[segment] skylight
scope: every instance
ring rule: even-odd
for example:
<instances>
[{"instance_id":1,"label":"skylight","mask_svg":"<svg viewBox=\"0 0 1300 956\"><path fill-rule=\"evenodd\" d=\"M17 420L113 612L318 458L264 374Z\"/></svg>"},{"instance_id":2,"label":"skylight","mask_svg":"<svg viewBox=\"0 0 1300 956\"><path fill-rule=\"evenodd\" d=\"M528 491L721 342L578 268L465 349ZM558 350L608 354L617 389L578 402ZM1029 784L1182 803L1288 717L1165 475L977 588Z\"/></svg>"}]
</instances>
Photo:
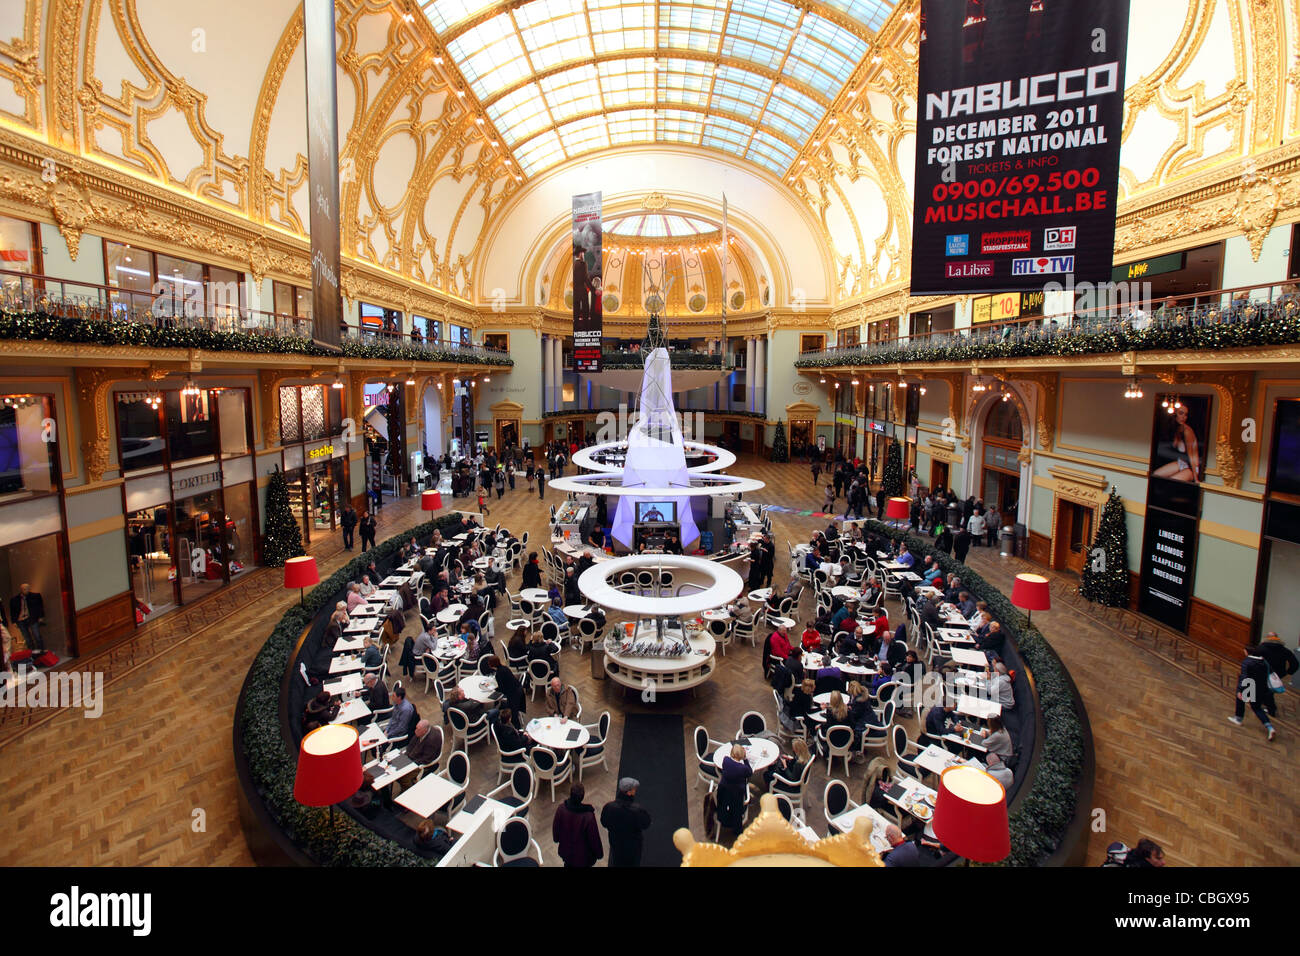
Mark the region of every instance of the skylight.
<instances>
[{"instance_id":1,"label":"skylight","mask_svg":"<svg viewBox=\"0 0 1300 956\"><path fill-rule=\"evenodd\" d=\"M813 8L784 0L628 0L527 0L516 4L479 0L427 0L422 8L525 174L534 174L580 155L628 143L662 142L691 144L721 150L783 176L809 133L819 124L868 50L868 42L894 8L888 0L823 0Z\"/></svg>"}]
</instances>

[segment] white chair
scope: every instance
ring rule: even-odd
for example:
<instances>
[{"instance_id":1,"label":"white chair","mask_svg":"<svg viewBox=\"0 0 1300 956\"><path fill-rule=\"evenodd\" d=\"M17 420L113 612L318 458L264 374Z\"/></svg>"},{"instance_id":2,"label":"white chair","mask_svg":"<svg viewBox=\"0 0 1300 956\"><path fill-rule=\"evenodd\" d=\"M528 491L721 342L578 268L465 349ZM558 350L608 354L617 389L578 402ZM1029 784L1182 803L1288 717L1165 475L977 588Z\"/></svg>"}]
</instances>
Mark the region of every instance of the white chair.
<instances>
[{"instance_id":1,"label":"white chair","mask_svg":"<svg viewBox=\"0 0 1300 956\"><path fill-rule=\"evenodd\" d=\"M731 632L732 639L736 641L744 640L753 647L755 643L754 624L753 620L736 619L732 625Z\"/></svg>"},{"instance_id":2,"label":"white chair","mask_svg":"<svg viewBox=\"0 0 1300 956\"><path fill-rule=\"evenodd\" d=\"M497 846L493 856L493 867L512 866L542 866L544 861L540 847L532 837L530 826L526 818L513 817L497 832Z\"/></svg>"},{"instance_id":3,"label":"white chair","mask_svg":"<svg viewBox=\"0 0 1300 956\"><path fill-rule=\"evenodd\" d=\"M430 651L421 656L415 675L417 679L420 675L421 668L425 679L425 693L428 694L430 683L437 678L441 668L441 663L435 655Z\"/></svg>"},{"instance_id":4,"label":"white chair","mask_svg":"<svg viewBox=\"0 0 1300 956\"><path fill-rule=\"evenodd\" d=\"M772 776L769 792L786 798L803 814L803 802L804 792L813 768L815 761L809 760L803 767L797 780L789 780L777 772Z\"/></svg>"},{"instance_id":5,"label":"white chair","mask_svg":"<svg viewBox=\"0 0 1300 956\"><path fill-rule=\"evenodd\" d=\"M530 755L538 783L550 781L552 803L555 799L555 785L569 780L573 771L573 765L566 750L561 755L543 746L533 747Z\"/></svg>"},{"instance_id":6,"label":"white chair","mask_svg":"<svg viewBox=\"0 0 1300 956\"><path fill-rule=\"evenodd\" d=\"M465 788L469 786L470 768L468 755L464 751L456 750L448 758L443 776L452 783L462 788L458 793L448 804L446 809L449 816L454 815L457 810L465 803L467 794Z\"/></svg>"},{"instance_id":7,"label":"white chair","mask_svg":"<svg viewBox=\"0 0 1300 956\"><path fill-rule=\"evenodd\" d=\"M827 751L828 775L832 772L834 759L843 758L846 777L850 773L849 766L853 740L853 729L842 724L829 728L825 736L825 740Z\"/></svg>"},{"instance_id":8,"label":"white chair","mask_svg":"<svg viewBox=\"0 0 1300 956\"><path fill-rule=\"evenodd\" d=\"M697 757L697 777L695 788L698 789L699 783L703 782L709 785L710 789L720 781L720 771L712 759L713 752L722 744L710 738L705 727L697 726L694 732L694 740Z\"/></svg>"},{"instance_id":9,"label":"white chair","mask_svg":"<svg viewBox=\"0 0 1300 956\"><path fill-rule=\"evenodd\" d=\"M489 792L485 796L514 808L512 817L521 817L525 815L535 793L535 780L531 764L525 763L515 767L508 781Z\"/></svg>"},{"instance_id":10,"label":"white chair","mask_svg":"<svg viewBox=\"0 0 1300 956\"><path fill-rule=\"evenodd\" d=\"M606 745L611 721L610 711L603 711L595 724L584 725L590 735L589 741L582 749L576 764L579 781L583 780L583 771L586 767L600 765L608 772L607 754L608 750Z\"/></svg>"},{"instance_id":11,"label":"white chair","mask_svg":"<svg viewBox=\"0 0 1300 956\"><path fill-rule=\"evenodd\" d=\"M528 761L528 751L523 747L513 750L505 750L502 746L496 733L496 726L491 726L490 731L493 742L498 752L498 771L497 784L499 785L503 779L512 773L515 767Z\"/></svg>"},{"instance_id":12,"label":"white chair","mask_svg":"<svg viewBox=\"0 0 1300 956\"><path fill-rule=\"evenodd\" d=\"M577 646L580 654L586 650L593 649L598 637L598 628L594 619L587 617L578 620Z\"/></svg>"},{"instance_id":13,"label":"white chair","mask_svg":"<svg viewBox=\"0 0 1300 956\"><path fill-rule=\"evenodd\" d=\"M765 719L759 711L748 711L742 717L738 736L749 737L769 737Z\"/></svg>"},{"instance_id":14,"label":"white chair","mask_svg":"<svg viewBox=\"0 0 1300 956\"><path fill-rule=\"evenodd\" d=\"M829 779L825 786L823 801L823 811L828 827L828 835L832 836L843 832L832 823L833 818L856 808L860 805L850 798L848 786L845 782L837 779Z\"/></svg>"},{"instance_id":15,"label":"white chair","mask_svg":"<svg viewBox=\"0 0 1300 956\"><path fill-rule=\"evenodd\" d=\"M453 706L448 709L448 719L452 726L454 743L460 748L465 749L487 738L490 731L486 713L480 714L478 718L471 722L465 713L457 707Z\"/></svg>"},{"instance_id":16,"label":"white chair","mask_svg":"<svg viewBox=\"0 0 1300 956\"><path fill-rule=\"evenodd\" d=\"M708 632L715 640L716 646L720 649L725 657L727 647L730 645L732 637L732 629L726 621L720 620L708 620L707 625Z\"/></svg>"},{"instance_id":17,"label":"white chair","mask_svg":"<svg viewBox=\"0 0 1300 956\"><path fill-rule=\"evenodd\" d=\"M535 700L536 694L539 689L545 689L549 683L551 675L549 662L541 659L529 660L527 671L528 681L530 685L530 701Z\"/></svg>"}]
</instances>

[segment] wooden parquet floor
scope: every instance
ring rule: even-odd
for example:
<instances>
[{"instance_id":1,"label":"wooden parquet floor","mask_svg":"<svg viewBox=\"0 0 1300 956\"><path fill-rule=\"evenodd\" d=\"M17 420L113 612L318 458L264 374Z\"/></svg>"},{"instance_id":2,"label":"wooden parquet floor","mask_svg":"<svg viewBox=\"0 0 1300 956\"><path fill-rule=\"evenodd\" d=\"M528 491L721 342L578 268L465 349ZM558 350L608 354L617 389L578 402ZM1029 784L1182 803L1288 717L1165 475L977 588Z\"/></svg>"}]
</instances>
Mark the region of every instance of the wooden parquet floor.
<instances>
[{"instance_id":1,"label":"wooden parquet floor","mask_svg":"<svg viewBox=\"0 0 1300 956\"><path fill-rule=\"evenodd\" d=\"M234 702L254 651L295 596L279 588L279 571L256 571L231 588L138 631L130 645L77 665L105 671L104 716L89 721L79 712L6 713L0 723L0 784L8 797L0 855L2 865L246 865L252 863L238 823L231 741ZM1066 662L1089 708L1097 749L1096 805L1106 811L1107 831L1092 835L1088 860L1100 863L1107 842L1149 836L1164 846L1171 863L1182 865L1293 865L1300 860L1294 768L1298 751L1295 721L1288 721L1270 745L1249 713L1245 727L1230 725L1231 694L1187 664L1179 665L1147 648L1120 616L1094 615L1074 606L1062 578L1053 587L1057 609L1034 617ZM608 770L586 770L587 800L598 807L613 796L624 713L672 709L686 716L687 780L695 782L691 733L702 722L716 739L734 732L744 711L757 709L773 720L771 694L761 677L758 647L734 645L720 662L715 678L692 694L668 696L650 706L612 681L592 679L588 659L566 648L561 657L562 676L579 688L587 722L606 708L613 714ZM756 499L816 509L822 500L805 467L742 458L733 472L763 479L770 487ZM493 506L489 520L545 539L545 511L521 484ZM549 831L554 807L546 787L536 799L529 821L549 863L558 863ZM969 561L982 575L1007 586L1021 563L977 548ZM774 514L779 559L788 538L804 539L825 520L791 514ZM412 500L388 504L380 516L381 539L423 520ZM495 784L495 753L486 742L471 748L472 793ZM806 802L812 826L824 832L820 798L826 778L824 761L813 773ZM313 545L324 576L345 561L337 536ZM688 796L692 830L702 834L701 790ZM437 713L418 681L412 694L423 714ZM851 788L858 797L864 766L853 765ZM778 558L776 584L784 586L789 571Z\"/></svg>"}]
</instances>

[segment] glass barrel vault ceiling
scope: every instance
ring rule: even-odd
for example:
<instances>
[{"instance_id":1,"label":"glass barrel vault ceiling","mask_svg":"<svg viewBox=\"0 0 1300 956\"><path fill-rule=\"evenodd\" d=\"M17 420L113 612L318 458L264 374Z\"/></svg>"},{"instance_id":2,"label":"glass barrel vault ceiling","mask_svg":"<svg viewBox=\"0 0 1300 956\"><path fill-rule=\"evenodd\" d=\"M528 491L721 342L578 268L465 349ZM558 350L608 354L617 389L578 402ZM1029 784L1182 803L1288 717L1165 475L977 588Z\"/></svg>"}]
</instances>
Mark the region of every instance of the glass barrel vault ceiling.
<instances>
[{"instance_id":1,"label":"glass barrel vault ceiling","mask_svg":"<svg viewBox=\"0 0 1300 956\"><path fill-rule=\"evenodd\" d=\"M865 55L870 40L894 7L888 0L656 0L495 0L426 0L421 8L526 175L536 174L573 157L611 147L650 142L691 144L725 151L782 176Z\"/></svg>"}]
</instances>

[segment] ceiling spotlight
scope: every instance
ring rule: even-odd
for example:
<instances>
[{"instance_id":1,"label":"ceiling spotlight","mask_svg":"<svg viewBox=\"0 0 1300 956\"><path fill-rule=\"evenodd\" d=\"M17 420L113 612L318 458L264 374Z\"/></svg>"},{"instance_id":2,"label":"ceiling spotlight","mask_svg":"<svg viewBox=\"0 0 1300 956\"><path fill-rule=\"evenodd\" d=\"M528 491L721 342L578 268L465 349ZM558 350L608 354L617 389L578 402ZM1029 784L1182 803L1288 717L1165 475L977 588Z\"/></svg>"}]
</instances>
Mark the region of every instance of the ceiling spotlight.
<instances>
[{"instance_id":1,"label":"ceiling spotlight","mask_svg":"<svg viewBox=\"0 0 1300 956\"><path fill-rule=\"evenodd\" d=\"M331 388L340 390L344 388L344 384L342 379L340 375L336 375L333 382L331 384Z\"/></svg>"},{"instance_id":2,"label":"ceiling spotlight","mask_svg":"<svg viewBox=\"0 0 1300 956\"><path fill-rule=\"evenodd\" d=\"M416 383L414 376L408 376L404 383L408 386L414 386Z\"/></svg>"},{"instance_id":3,"label":"ceiling spotlight","mask_svg":"<svg viewBox=\"0 0 1300 956\"><path fill-rule=\"evenodd\" d=\"M926 395L927 391L926 387L922 385L919 390L921 395Z\"/></svg>"},{"instance_id":4,"label":"ceiling spotlight","mask_svg":"<svg viewBox=\"0 0 1300 956\"><path fill-rule=\"evenodd\" d=\"M1009 401L1010 396L1009 392L1003 391L1001 397L1001 401L1005 402Z\"/></svg>"},{"instance_id":5,"label":"ceiling spotlight","mask_svg":"<svg viewBox=\"0 0 1300 956\"><path fill-rule=\"evenodd\" d=\"M840 384L838 381L834 383L834 387L835 389L839 389L840 388Z\"/></svg>"},{"instance_id":6,"label":"ceiling spotlight","mask_svg":"<svg viewBox=\"0 0 1300 956\"><path fill-rule=\"evenodd\" d=\"M1124 399L1142 399L1143 393L1138 384L1136 379L1132 379L1128 384L1124 393Z\"/></svg>"},{"instance_id":7,"label":"ceiling spotlight","mask_svg":"<svg viewBox=\"0 0 1300 956\"><path fill-rule=\"evenodd\" d=\"M824 375L819 378L819 382L824 385L826 382Z\"/></svg>"},{"instance_id":8,"label":"ceiling spotlight","mask_svg":"<svg viewBox=\"0 0 1300 956\"><path fill-rule=\"evenodd\" d=\"M187 379L181 393L186 396L195 396L199 395L201 391L195 382L192 377L187 377Z\"/></svg>"},{"instance_id":9,"label":"ceiling spotlight","mask_svg":"<svg viewBox=\"0 0 1300 956\"><path fill-rule=\"evenodd\" d=\"M859 379L855 378L854 377L851 381L851 385L857 387L860 383Z\"/></svg>"},{"instance_id":10,"label":"ceiling spotlight","mask_svg":"<svg viewBox=\"0 0 1300 956\"><path fill-rule=\"evenodd\" d=\"M461 384L460 380L458 378L454 378L452 381L453 386L457 386Z\"/></svg>"},{"instance_id":11,"label":"ceiling spotlight","mask_svg":"<svg viewBox=\"0 0 1300 956\"><path fill-rule=\"evenodd\" d=\"M490 377L485 375L483 381L485 384L490 382Z\"/></svg>"},{"instance_id":12,"label":"ceiling spotlight","mask_svg":"<svg viewBox=\"0 0 1300 956\"><path fill-rule=\"evenodd\" d=\"M898 383L898 387L904 389L908 387L908 383L904 380L900 379Z\"/></svg>"}]
</instances>

